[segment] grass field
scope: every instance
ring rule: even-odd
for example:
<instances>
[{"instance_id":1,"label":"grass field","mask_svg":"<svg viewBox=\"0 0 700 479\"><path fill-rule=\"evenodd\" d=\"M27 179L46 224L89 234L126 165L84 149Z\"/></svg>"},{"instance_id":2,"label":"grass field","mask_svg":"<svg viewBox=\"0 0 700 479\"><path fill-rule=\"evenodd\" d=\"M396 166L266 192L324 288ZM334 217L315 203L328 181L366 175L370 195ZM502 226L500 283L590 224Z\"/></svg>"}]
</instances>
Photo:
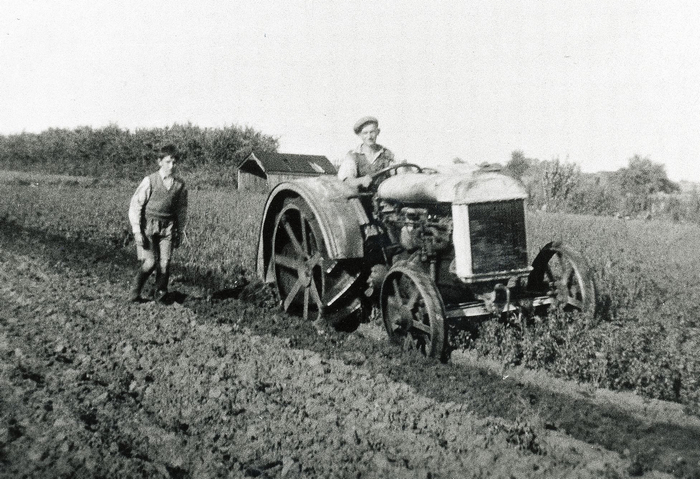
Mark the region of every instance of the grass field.
<instances>
[{"instance_id":1,"label":"grass field","mask_svg":"<svg viewBox=\"0 0 700 479\"><path fill-rule=\"evenodd\" d=\"M528 216L528 236L531 260L544 243L560 239L578 250L587 258L597 283L599 294L598 317L552 317L522 327L493 320L482 325L479 336L466 345L477 353L503 362L548 370L560 376L614 389L634 390L645 396L682 402L693 412L700 412L700 327L697 310L700 298L700 228L694 225L532 212ZM30 181L0 174L0 226L42 230L71 239L105 245L106 251L133 247L127 216L128 202L136 185L108 186L64 179L52 181L38 177ZM263 194L241 194L233 189L191 190L188 241L176 252L174 269L180 280L209 286L212 290L226 288L242 277L253 279L258 230L265 199Z\"/></svg>"},{"instance_id":2,"label":"grass field","mask_svg":"<svg viewBox=\"0 0 700 479\"><path fill-rule=\"evenodd\" d=\"M76 187L75 182L40 181L31 183L12 181L0 183L0 190L3 200L0 210L0 217L28 228L35 228L60 234L76 240L98 243L117 248L127 247L134 248L127 213L134 186ZM193 282L205 279L214 288L226 287L215 281L234 281L242 275L251 275L254 268L259 224L266 196L262 194L239 194L237 190L190 190L189 223L187 230L187 240L177 252L175 258L177 274L186 275L188 280Z\"/></svg>"}]
</instances>

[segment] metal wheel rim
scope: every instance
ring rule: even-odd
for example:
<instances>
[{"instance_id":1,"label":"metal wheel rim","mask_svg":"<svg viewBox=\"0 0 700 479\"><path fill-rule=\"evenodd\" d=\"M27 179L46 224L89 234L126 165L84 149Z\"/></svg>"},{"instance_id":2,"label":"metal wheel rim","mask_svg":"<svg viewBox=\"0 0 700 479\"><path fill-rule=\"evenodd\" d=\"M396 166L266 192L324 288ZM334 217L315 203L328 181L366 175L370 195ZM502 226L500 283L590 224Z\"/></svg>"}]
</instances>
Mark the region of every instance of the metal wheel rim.
<instances>
[{"instance_id":1,"label":"metal wheel rim","mask_svg":"<svg viewBox=\"0 0 700 479\"><path fill-rule=\"evenodd\" d=\"M323 289L323 273L322 268L323 258L318 241L308 218L296 205L289 205L281 211L278 217L273 238L273 250L272 261L282 309L286 312L291 312L300 307L303 319L317 319L322 315L324 304L321 298Z\"/></svg>"},{"instance_id":2,"label":"metal wheel rim","mask_svg":"<svg viewBox=\"0 0 700 479\"><path fill-rule=\"evenodd\" d=\"M427 356L438 356L442 358L445 349L444 324L444 307L440 301L438 292L430 290L430 280L426 277L422 277L422 273L401 267L394 271L390 271L382 287L382 313L384 322L390 341L401 346L404 350L415 349Z\"/></svg>"}]
</instances>

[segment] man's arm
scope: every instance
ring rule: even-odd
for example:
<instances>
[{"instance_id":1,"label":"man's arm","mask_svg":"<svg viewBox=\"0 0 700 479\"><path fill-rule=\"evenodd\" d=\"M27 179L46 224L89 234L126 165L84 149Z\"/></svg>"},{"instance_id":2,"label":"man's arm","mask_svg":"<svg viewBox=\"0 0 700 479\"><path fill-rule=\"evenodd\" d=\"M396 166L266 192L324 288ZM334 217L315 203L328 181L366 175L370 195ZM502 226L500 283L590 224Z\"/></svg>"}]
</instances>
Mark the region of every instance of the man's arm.
<instances>
[{"instance_id":1,"label":"man's arm","mask_svg":"<svg viewBox=\"0 0 700 479\"><path fill-rule=\"evenodd\" d=\"M368 176L357 177L357 165L354 157L350 152L348 154L339 167L337 176L342 181L356 188L362 187L367 188L371 182L371 178Z\"/></svg>"},{"instance_id":2,"label":"man's arm","mask_svg":"<svg viewBox=\"0 0 700 479\"><path fill-rule=\"evenodd\" d=\"M339 180L344 181L348 179L357 177L357 165L354 157L351 152L349 152L339 166L337 175Z\"/></svg>"},{"instance_id":3,"label":"man's arm","mask_svg":"<svg viewBox=\"0 0 700 479\"><path fill-rule=\"evenodd\" d=\"M344 182L355 188L363 187L361 188L368 188L371 183L372 178L368 175L357 178L349 178L344 180Z\"/></svg>"}]
</instances>

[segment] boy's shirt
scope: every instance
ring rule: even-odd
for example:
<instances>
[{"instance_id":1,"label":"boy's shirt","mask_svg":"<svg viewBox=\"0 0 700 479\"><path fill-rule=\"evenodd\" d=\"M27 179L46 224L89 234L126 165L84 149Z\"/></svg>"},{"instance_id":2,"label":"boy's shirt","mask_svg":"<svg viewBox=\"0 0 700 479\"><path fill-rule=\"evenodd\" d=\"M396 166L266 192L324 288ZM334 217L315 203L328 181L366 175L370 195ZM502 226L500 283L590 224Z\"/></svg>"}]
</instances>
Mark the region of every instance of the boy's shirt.
<instances>
[{"instance_id":1,"label":"boy's shirt","mask_svg":"<svg viewBox=\"0 0 700 479\"><path fill-rule=\"evenodd\" d=\"M141 218L146 204L150 198L152 193L152 187L150 179L147 175L141 182L131 200L128 215L133 233L142 233ZM187 218L187 209L188 203L187 194L187 190L183 189L180 200L176 207L175 215L177 219L178 229L183 230L186 224ZM173 176L165 177L159 169L158 173L161 177L165 186L168 190L172 187L174 180Z\"/></svg>"}]
</instances>

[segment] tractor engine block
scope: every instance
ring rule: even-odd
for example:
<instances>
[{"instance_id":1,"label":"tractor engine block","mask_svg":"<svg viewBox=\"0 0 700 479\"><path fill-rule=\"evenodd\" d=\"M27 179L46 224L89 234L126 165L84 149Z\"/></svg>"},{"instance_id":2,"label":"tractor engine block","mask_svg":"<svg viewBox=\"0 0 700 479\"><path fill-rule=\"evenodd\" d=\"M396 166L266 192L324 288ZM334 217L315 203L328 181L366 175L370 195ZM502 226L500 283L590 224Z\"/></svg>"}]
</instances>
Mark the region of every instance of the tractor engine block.
<instances>
[{"instance_id":1,"label":"tractor engine block","mask_svg":"<svg viewBox=\"0 0 700 479\"><path fill-rule=\"evenodd\" d=\"M394 205L384 202L378 212L379 218L385 226L392 241L399 244L409 253L420 251L422 256L432 257L441 252L451 248L452 222L450 207L445 208L441 205L414 205L410 206Z\"/></svg>"}]
</instances>

